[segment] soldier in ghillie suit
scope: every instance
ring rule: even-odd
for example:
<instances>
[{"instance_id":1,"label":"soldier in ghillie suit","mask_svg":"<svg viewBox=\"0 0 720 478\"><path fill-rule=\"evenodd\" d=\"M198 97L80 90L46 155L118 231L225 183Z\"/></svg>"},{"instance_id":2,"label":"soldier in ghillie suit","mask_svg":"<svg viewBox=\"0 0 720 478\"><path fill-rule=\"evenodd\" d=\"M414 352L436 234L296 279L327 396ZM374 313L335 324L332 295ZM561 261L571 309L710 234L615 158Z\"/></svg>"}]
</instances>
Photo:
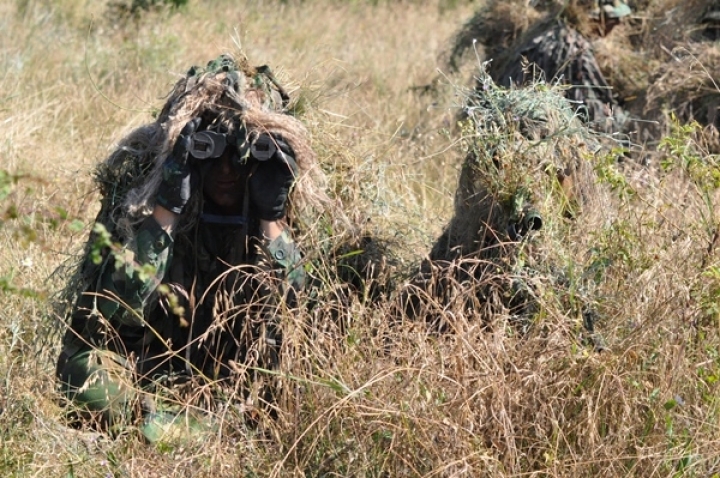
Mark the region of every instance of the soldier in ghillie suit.
<instances>
[{"instance_id":1,"label":"soldier in ghillie suit","mask_svg":"<svg viewBox=\"0 0 720 478\"><path fill-rule=\"evenodd\" d=\"M488 3L466 24L457 36L449 60L449 67L457 68L459 60L465 50L471 46L475 40L486 48L485 58L491 61L487 71L497 84L505 87L521 86L540 78L548 82L566 85L565 96L575 104L581 118L602 132L622 132L627 118L595 59L591 38L606 35L625 17L631 12L628 6L619 0L596 0L591 6L582 0L568 3L541 2L534 7L522 2L504 2L500 0Z\"/></svg>"},{"instance_id":2,"label":"soldier in ghillie suit","mask_svg":"<svg viewBox=\"0 0 720 478\"><path fill-rule=\"evenodd\" d=\"M298 214L317 192L315 160L304 126L286 111L289 98L267 67L251 67L245 58L237 61L225 54L203 68L193 67L175 86L155 122L133 130L98 168L97 177L103 200L81 269L66 294L74 300L57 368L58 383L76 414L105 426L122 425L138 419L148 440L158 439L168 421L176 420L175 415L161 412L157 404L182 402L182 390L201 397L204 385L213 384L205 399L248 402L249 390L260 381L258 370L275 368L281 337L277 319L281 311L294 305L295 295L305 282L299 246L292 240ZM255 392L255 404L268 396Z\"/></svg>"},{"instance_id":3,"label":"soldier in ghillie suit","mask_svg":"<svg viewBox=\"0 0 720 478\"><path fill-rule=\"evenodd\" d=\"M462 317L479 317L488 325L502 318L511 323L522 333L528 333L540 308L539 296L547 302L550 289L569 315L583 323L584 329L577 332L598 348L602 347L599 337L594 334L594 314L591 297L581 297L577 292L567 293L566 277L583 275L565 271L568 251L562 251L565 244L572 243L573 225L589 215L609 213L608 196L597 183L592 160L601 147L598 134L588 129L577 117L571 104L553 87L541 82L522 89L508 89L497 86L485 71L479 71L480 88L459 94L463 99L468 118L462 122L462 150L465 154L455 198L454 215L436 241L418 273L400 294L401 306L409 317L429 321L432 329L441 331L453 328L452 321Z\"/></svg>"}]
</instances>

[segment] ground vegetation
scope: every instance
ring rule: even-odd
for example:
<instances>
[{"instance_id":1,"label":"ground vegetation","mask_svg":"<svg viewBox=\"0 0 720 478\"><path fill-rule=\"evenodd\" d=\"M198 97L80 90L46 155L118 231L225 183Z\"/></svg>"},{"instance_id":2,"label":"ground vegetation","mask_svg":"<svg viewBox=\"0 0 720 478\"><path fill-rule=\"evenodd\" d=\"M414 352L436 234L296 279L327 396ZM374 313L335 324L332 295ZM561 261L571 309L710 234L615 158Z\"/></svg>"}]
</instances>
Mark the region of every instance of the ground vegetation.
<instances>
[{"instance_id":1,"label":"ground vegetation","mask_svg":"<svg viewBox=\"0 0 720 478\"><path fill-rule=\"evenodd\" d=\"M544 80L531 81L525 89L506 90L488 78L481 58L472 58L454 73L437 60L481 5L476 2L352 1L223 1L155 2L128 21L116 18L104 2L27 0L1 3L0 186L0 472L5 476L229 477L576 476L711 477L720 474L719 419L720 338L719 171L712 124L698 115L713 108L688 106L718 92L712 80L714 43L705 30L681 34L663 24L674 11L668 2L646 2L626 41L643 49L624 49L610 37L597 63L616 65L605 76L612 85L626 84L643 106L662 112L662 127L652 134L652 162L629 162L625 144L586 127L558 84ZM292 98L292 109L306 126L331 202L342 214L316 214L303 224L314 288L300 298L302 307L283 316L282 366L274 374L278 400L273 414L249 417L234 407L217 411L212 435L172 437L150 447L131 426L113 435L67 426L54 384L54 362L64 324L54 305L69 277L66 269L82 252L102 201L92 174L126 134L156 117L175 83L189 68L240 48L254 64L269 64ZM668 61L638 62L652 47Z\"/></svg>"}]
</instances>

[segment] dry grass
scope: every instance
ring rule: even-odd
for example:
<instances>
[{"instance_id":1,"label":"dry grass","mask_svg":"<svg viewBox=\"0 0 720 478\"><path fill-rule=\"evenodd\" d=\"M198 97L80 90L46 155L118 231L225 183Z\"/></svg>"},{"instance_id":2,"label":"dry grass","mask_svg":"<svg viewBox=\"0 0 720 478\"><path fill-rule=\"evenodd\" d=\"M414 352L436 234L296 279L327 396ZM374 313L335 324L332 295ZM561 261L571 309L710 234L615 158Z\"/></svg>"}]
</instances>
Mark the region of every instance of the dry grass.
<instances>
[{"instance_id":1,"label":"dry grass","mask_svg":"<svg viewBox=\"0 0 720 478\"><path fill-rule=\"evenodd\" d=\"M696 131L676 125L658 155L666 169L625 172L610 152L583 157L591 166L592 185L604 193L602 207L585 207L572 219L563 218L555 187L547 177L535 200L548 219L522 252L528 268L490 272L472 280L446 275L444 302L430 296L433 313L441 315L448 333L437 334L422 321L397 321L399 293L451 218L458 175L469 144L453 126L460 100L451 84L423 97L410 88L435 81L438 57L448 46L453 33L472 15L472 4L447 9L448 2L286 2L193 2L178 13L157 12L123 26L107 22L100 3L76 0L49 3L29 1L0 4L0 53L4 74L0 79L0 172L0 192L10 193L1 201L0 310L0 472L5 476L274 476L493 476L576 476L710 477L720 473L718 380L720 376L718 214L717 161ZM53 365L58 345L48 299L66 279L50 273L83 244L99 202L91 183L91 170L130 129L149 121L179 76L192 64L203 64L225 50L233 50L238 38L252 62L270 64L300 100L318 159L330 180L330 190L358 230L338 221L333 234L354 237L364 231L389 248L393 263L376 265L378 284L394 286L369 300L330 282L320 290L320 306L283 317L284 337L277 419L263 419L252 429L228 409L218 433L202 440L147 446L133 432L114 438L65 427L54 390ZM514 279L527 281L536 307L522 334L503 294ZM518 140L516 154L527 159L540 150L555 160L565 152L574 160L579 153L558 136L545 134L533 141ZM590 307L609 350L598 354L588 343L582 314ZM467 308L468 298L480 290L488 296ZM333 263L319 269L333 280ZM308 249L328 247L319 238ZM463 78L445 77L444 83L463 82Z\"/></svg>"}]
</instances>

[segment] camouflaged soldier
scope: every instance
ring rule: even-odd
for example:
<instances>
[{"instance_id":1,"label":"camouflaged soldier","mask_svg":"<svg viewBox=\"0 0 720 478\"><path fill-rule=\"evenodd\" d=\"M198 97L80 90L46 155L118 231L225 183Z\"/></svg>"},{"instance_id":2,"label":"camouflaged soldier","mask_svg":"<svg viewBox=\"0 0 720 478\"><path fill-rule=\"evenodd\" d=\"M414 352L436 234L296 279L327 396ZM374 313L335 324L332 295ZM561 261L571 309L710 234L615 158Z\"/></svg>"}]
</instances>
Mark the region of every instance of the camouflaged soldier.
<instances>
[{"instance_id":1,"label":"camouflaged soldier","mask_svg":"<svg viewBox=\"0 0 720 478\"><path fill-rule=\"evenodd\" d=\"M176 85L157 121L133 131L103 165L118 182L135 173L127 190L117 198L118 184L100 184L104 203L97 222L106 227L115 245L101 244L100 257L95 233L82 269L83 278L57 365L57 376L63 393L82 417L110 427L140 420L142 433L150 440L158 439L165 425L176 416L158 413L158 404L181 401L178 390L190 388L196 395L200 385L215 384L213 390L246 398L249 384L258 378L255 370L276 367L280 335L276 318L278 308L292 306L295 292L304 286L300 251L292 236L289 198L312 156L302 124L282 111L289 99L267 68L252 68L224 55L204 69L194 68Z\"/></svg>"},{"instance_id":2,"label":"camouflaged soldier","mask_svg":"<svg viewBox=\"0 0 720 478\"><path fill-rule=\"evenodd\" d=\"M575 104L579 114L586 122L593 123L596 129L608 132L622 131L627 118L597 62L593 51L592 38L606 35L631 12L629 7L619 0L575 0L570 2L546 1L528 3L514 0L490 0L458 33L449 61L450 68L456 68L459 60L476 39L484 46L489 63L488 72L496 84L506 87L523 85L540 77L549 83L560 83L568 86L564 95ZM517 17L531 25L513 24L513 18L506 11L526 11L525 15Z\"/></svg>"},{"instance_id":3,"label":"camouflaged soldier","mask_svg":"<svg viewBox=\"0 0 720 478\"><path fill-rule=\"evenodd\" d=\"M496 65L491 65L490 75L502 86L519 85L541 72L548 81L557 81L569 85L565 96L579 106L578 111L581 117L601 131L614 132L622 131L627 118L595 59L592 44L589 38L593 35L605 36L627 16L631 13L630 8L619 0L596 0L587 15L590 22L586 20L582 4L566 9L560 19L552 18L532 29L510 55L499 59Z\"/></svg>"}]
</instances>

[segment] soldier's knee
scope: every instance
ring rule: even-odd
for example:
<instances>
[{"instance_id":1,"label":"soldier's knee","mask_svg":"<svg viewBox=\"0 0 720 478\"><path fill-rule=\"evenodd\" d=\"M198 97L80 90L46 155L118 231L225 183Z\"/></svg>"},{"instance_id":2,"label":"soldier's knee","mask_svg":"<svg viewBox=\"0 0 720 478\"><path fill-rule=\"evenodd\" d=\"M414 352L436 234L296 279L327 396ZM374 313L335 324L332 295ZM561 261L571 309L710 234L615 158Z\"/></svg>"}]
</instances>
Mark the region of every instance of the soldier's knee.
<instances>
[{"instance_id":1,"label":"soldier's knee","mask_svg":"<svg viewBox=\"0 0 720 478\"><path fill-rule=\"evenodd\" d=\"M58 360L56 373L60 389L72 411L80 417L93 420L103 425L112 425L130 418L134 403L138 395L133 373L122 356L106 350L91 349L78 351L72 354L63 351Z\"/></svg>"}]
</instances>

